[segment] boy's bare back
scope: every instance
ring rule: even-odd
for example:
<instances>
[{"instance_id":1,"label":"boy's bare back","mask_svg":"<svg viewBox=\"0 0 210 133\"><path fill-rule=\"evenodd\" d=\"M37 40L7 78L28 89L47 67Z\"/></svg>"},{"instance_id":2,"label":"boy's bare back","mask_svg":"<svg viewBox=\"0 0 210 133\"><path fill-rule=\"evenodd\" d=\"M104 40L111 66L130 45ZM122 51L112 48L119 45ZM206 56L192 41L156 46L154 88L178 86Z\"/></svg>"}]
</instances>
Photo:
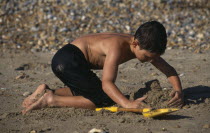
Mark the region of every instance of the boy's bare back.
<instances>
[{"instance_id":1,"label":"boy's bare back","mask_svg":"<svg viewBox=\"0 0 210 133\"><path fill-rule=\"evenodd\" d=\"M112 53L117 56L120 54L119 63L120 64L134 58L133 54L131 53L130 44L133 40L134 38L133 36L128 34L108 33L98 33L96 34L92 34L80 37L81 38L78 38L71 43L72 44L78 47L84 54L86 59L90 64L92 69L102 69L104 66L104 64L106 56L109 52Z\"/></svg>"}]
</instances>

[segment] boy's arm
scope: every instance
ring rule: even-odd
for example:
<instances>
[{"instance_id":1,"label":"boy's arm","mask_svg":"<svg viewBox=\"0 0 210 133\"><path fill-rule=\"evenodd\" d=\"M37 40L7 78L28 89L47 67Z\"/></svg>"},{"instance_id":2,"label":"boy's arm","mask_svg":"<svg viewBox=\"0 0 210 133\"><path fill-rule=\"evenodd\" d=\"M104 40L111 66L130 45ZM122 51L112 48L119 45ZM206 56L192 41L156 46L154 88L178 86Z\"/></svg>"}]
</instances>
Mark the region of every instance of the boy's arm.
<instances>
[{"instance_id":1,"label":"boy's arm","mask_svg":"<svg viewBox=\"0 0 210 133\"><path fill-rule=\"evenodd\" d=\"M171 66L163 59L161 57L157 57L159 58L154 59L151 63L159 70L166 75L169 81L173 87L174 90L173 91L170 95L173 97L169 102L169 106L175 106L180 107L178 106L183 106L183 96L181 82L175 69Z\"/></svg>"},{"instance_id":2,"label":"boy's arm","mask_svg":"<svg viewBox=\"0 0 210 133\"><path fill-rule=\"evenodd\" d=\"M115 102L125 108L138 108L142 106L143 105L142 101L147 97L143 97L138 99L134 101L131 101L127 99L117 87L114 83L116 79L118 70L118 66L120 63L121 58L121 54L119 48L110 48L109 52L107 53L103 69L102 86L104 92Z\"/></svg>"}]
</instances>

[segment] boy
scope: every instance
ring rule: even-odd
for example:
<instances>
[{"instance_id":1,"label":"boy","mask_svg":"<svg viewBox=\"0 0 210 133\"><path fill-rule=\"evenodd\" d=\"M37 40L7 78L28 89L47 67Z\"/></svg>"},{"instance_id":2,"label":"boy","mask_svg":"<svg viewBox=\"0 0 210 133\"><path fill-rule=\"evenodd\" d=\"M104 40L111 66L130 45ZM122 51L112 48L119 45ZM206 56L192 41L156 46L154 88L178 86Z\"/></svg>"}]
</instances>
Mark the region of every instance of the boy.
<instances>
[{"instance_id":1,"label":"boy","mask_svg":"<svg viewBox=\"0 0 210 133\"><path fill-rule=\"evenodd\" d=\"M139 98L132 101L128 100L120 91L114 83L117 76L118 66L123 63L136 57L141 62L149 62L167 76L169 81L173 87L173 91L171 94L172 98L169 102L169 106L181 107L183 104L182 89L180 80L174 68L168 64L165 60L159 56L165 52L167 41L167 37L165 29L163 25L156 21L151 21L143 24L139 27L134 36L129 34L107 33L90 34L90 35L83 36L66 45L55 54L52 60L52 69L54 73L62 82L68 86L68 88L62 88L54 91L50 90L48 86L44 84L39 86L35 92L24 100L22 105L26 108L21 112L25 113L31 110L46 107L56 106L57 107L62 107L66 106L70 107L94 109L97 107L102 107L111 106L114 102L125 108L141 108L143 105L143 101L146 97ZM93 69L103 69L103 74L102 81L90 70Z\"/></svg>"}]
</instances>

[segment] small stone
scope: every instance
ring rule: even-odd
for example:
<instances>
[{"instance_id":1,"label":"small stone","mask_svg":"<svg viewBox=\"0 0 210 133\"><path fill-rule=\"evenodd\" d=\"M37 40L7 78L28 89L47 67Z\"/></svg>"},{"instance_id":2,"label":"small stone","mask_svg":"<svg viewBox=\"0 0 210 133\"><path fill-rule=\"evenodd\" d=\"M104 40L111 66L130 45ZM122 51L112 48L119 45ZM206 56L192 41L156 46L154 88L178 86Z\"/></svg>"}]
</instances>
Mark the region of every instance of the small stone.
<instances>
[{"instance_id":1,"label":"small stone","mask_svg":"<svg viewBox=\"0 0 210 133\"><path fill-rule=\"evenodd\" d=\"M205 36L201 33L199 33L199 35L198 33L196 37L200 39L203 39L204 37Z\"/></svg>"},{"instance_id":2,"label":"small stone","mask_svg":"<svg viewBox=\"0 0 210 133\"><path fill-rule=\"evenodd\" d=\"M177 128L181 128L181 126L179 125L174 126Z\"/></svg>"},{"instance_id":3,"label":"small stone","mask_svg":"<svg viewBox=\"0 0 210 133\"><path fill-rule=\"evenodd\" d=\"M38 31L40 29L38 28L33 26L32 28L31 26L31 31Z\"/></svg>"},{"instance_id":4,"label":"small stone","mask_svg":"<svg viewBox=\"0 0 210 133\"><path fill-rule=\"evenodd\" d=\"M31 133L37 133L37 131L33 130L31 131L29 132Z\"/></svg>"},{"instance_id":5,"label":"small stone","mask_svg":"<svg viewBox=\"0 0 210 133\"><path fill-rule=\"evenodd\" d=\"M167 131L167 129L166 128L162 128L162 131Z\"/></svg>"},{"instance_id":6,"label":"small stone","mask_svg":"<svg viewBox=\"0 0 210 133\"><path fill-rule=\"evenodd\" d=\"M167 88L163 88L163 90L167 90Z\"/></svg>"},{"instance_id":7,"label":"small stone","mask_svg":"<svg viewBox=\"0 0 210 133\"><path fill-rule=\"evenodd\" d=\"M42 129L40 129L42 130L38 132L46 132L51 130L51 128L47 127Z\"/></svg>"},{"instance_id":8,"label":"small stone","mask_svg":"<svg viewBox=\"0 0 210 133\"><path fill-rule=\"evenodd\" d=\"M23 96L26 97L32 94L32 92L25 92L24 91Z\"/></svg>"},{"instance_id":9,"label":"small stone","mask_svg":"<svg viewBox=\"0 0 210 133\"><path fill-rule=\"evenodd\" d=\"M123 123L125 123L126 119L125 121L125 118L122 118L118 119L118 122Z\"/></svg>"},{"instance_id":10,"label":"small stone","mask_svg":"<svg viewBox=\"0 0 210 133\"><path fill-rule=\"evenodd\" d=\"M2 38L6 40L9 40L10 38L10 36L2 35Z\"/></svg>"},{"instance_id":11,"label":"small stone","mask_svg":"<svg viewBox=\"0 0 210 133\"><path fill-rule=\"evenodd\" d=\"M130 26L127 25L125 26L126 30L130 31Z\"/></svg>"},{"instance_id":12,"label":"small stone","mask_svg":"<svg viewBox=\"0 0 210 133\"><path fill-rule=\"evenodd\" d=\"M9 88L0 88L2 90L7 90Z\"/></svg>"},{"instance_id":13,"label":"small stone","mask_svg":"<svg viewBox=\"0 0 210 133\"><path fill-rule=\"evenodd\" d=\"M150 75L154 76L158 76L158 73L153 73Z\"/></svg>"},{"instance_id":14,"label":"small stone","mask_svg":"<svg viewBox=\"0 0 210 133\"><path fill-rule=\"evenodd\" d=\"M22 79L30 77L24 73L21 73L21 75L16 76L15 80L16 79L17 80L18 79Z\"/></svg>"},{"instance_id":15,"label":"small stone","mask_svg":"<svg viewBox=\"0 0 210 133\"><path fill-rule=\"evenodd\" d=\"M184 76L184 73L182 73L178 75L181 77Z\"/></svg>"},{"instance_id":16,"label":"small stone","mask_svg":"<svg viewBox=\"0 0 210 133\"><path fill-rule=\"evenodd\" d=\"M190 30L188 34L192 36L196 33L192 30Z\"/></svg>"},{"instance_id":17,"label":"small stone","mask_svg":"<svg viewBox=\"0 0 210 133\"><path fill-rule=\"evenodd\" d=\"M65 27L63 28L62 28L58 31L61 32L67 32L69 29Z\"/></svg>"},{"instance_id":18,"label":"small stone","mask_svg":"<svg viewBox=\"0 0 210 133\"><path fill-rule=\"evenodd\" d=\"M207 97L204 102L207 104L210 103L210 101Z\"/></svg>"},{"instance_id":19,"label":"small stone","mask_svg":"<svg viewBox=\"0 0 210 133\"><path fill-rule=\"evenodd\" d=\"M184 40L180 37L178 37L178 42L182 42Z\"/></svg>"},{"instance_id":20,"label":"small stone","mask_svg":"<svg viewBox=\"0 0 210 133\"><path fill-rule=\"evenodd\" d=\"M17 75L15 79L23 79L24 77L24 75L18 75L18 77Z\"/></svg>"},{"instance_id":21,"label":"small stone","mask_svg":"<svg viewBox=\"0 0 210 133\"><path fill-rule=\"evenodd\" d=\"M100 129L92 128L94 129L92 129L87 133L106 133L104 130Z\"/></svg>"},{"instance_id":22,"label":"small stone","mask_svg":"<svg viewBox=\"0 0 210 133\"><path fill-rule=\"evenodd\" d=\"M205 129L210 128L210 124L205 124L204 123L203 128L207 128Z\"/></svg>"},{"instance_id":23,"label":"small stone","mask_svg":"<svg viewBox=\"0 0 210 133\"><path fill-rule=\"evenodd\" d=\"M185 106L181 108L186 109L190 108L190 106L189 105L185 105Z\"/></svg>"},{"instance_id":24,"label":"small stone","mask_svg":"<svg viewBox=\"0 0 210 133\"><path fill-rule=\"evenodd\" d=\"M28 70L29 68L29 64L24 64L15 69L17 71L24 70Z\"/></svg>"},{"instance_id":25,"label":"small stone","mask_svg":"<svg viewBox=\"0 0 210 133\"><path fill-rule=\"evenodd\" d=\"M173 49L173 47L167 47L167 50L169 50Z\"/></svg>"}]
</instances>

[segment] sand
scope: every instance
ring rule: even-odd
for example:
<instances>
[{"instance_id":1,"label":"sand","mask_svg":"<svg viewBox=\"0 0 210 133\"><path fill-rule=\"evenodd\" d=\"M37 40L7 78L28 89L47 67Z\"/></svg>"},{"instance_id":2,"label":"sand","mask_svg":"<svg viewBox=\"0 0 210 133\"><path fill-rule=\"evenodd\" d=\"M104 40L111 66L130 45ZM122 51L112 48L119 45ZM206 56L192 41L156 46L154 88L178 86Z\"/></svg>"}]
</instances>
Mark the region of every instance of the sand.
<instances>
[{"instance_id":1,"label":"sand","mask_svg":"<svg viewBox=\"0 0 210 133\"><path fill-rule=\"evenodd\" d=\"M11 50L5 50L0 53L0 100L1 104L0 109L0 132L4 133L11 132L19 132L23 133L27 132L35 132L39 133L43 132L56 133L60 132L67 133L86 133L92 129L95 128L111 133L137 133L141 132L150 133L152 132L157 133L164 132L175 133L177 132L184 133L188 132L193 133L203 132L204 133L210 132L210 73L210 50L204 53L196 54L192 52L184 50L167 50L163 58L175 68L179 74L181 79L185 95L185 101L186 105L178 111L168 115L153 119L144 118L141 114L128 112L120 112L112 113L108 111L104 111L96 112L92 110L69 108L46 108L39 110L35 110L28 114L24 115L21 114L21 104L24 98L32 92L33 92L38 85L44 83L48 84L53 89L65 86L53 74L50 67L50 62L53 55L52 53L43 53L41 52L35 53L10 49ZM131 99L135 99L146 94L149 96L144 102L154 108L158 108L167 107L167 103L170 98L169 94L172 90L172 89L165 76L148 63L139 63L138 60L132 60L120 66L116 83L120 90ZM102 76L101 71L95 71L100 78Z\"/></svg>"}]
</instances>

